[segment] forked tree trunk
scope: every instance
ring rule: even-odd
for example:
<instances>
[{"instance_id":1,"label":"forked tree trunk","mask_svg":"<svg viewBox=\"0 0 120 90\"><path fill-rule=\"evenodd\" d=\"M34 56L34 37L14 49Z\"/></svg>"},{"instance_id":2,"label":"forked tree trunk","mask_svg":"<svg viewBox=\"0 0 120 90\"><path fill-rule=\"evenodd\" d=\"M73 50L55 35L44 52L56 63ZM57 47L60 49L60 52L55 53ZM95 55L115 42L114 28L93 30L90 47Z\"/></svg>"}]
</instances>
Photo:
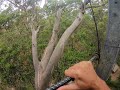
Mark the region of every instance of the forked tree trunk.
<instances>
[{"instance_id":1,"label":"forked tree trunk","mask_svg":"<svg viewBox=\"0 0 120 90\"><path fill-rule=\"evenodd\" d=\"M36 90L44 90L46 89L48 85L50 80L51 74L53 68L57 63L60 59L61 55L62 56L64 49L65 46L69 38L76 29L80 24L83 18L83 15L85 11L84 12L85 6L85 5L89 3L90 0L85 0L85 2L83 3L81 3L80 10L78 15L74 21L70 26L70 27L67 28L60 39L58 43L57 42L58 34L59 30L60 21L62 9L59 9L56 14L56 17L54 26L52 36L50 41L49 42L48 46L46 48L42 58L40 62L38 59L37 46L37 34L39 30L39 27L36 31L31 21L31 25L30 25L32 32L32 49L33 63L35 71L35 84ZM57 45L55 44L57 43ZM55 46L56 45L56 48Z\"/></svg>"},{"instance_id":2,"label":"forked tree trunk","mask_svg":"<svg viewBox=\"0 0 120 90\"><path fill-rule=\"evenodd\" d=\"M40 81L42 73L42 68L41 64L38 59L38 55L37 46L37 34L39 30L39 26L36 31L34 28L34 25L33 27L31 23L32 38L32 52L33 62L35 73L35 86L36 90L41 90L39 89L40 85Z\"/></svg>"},{"instance_id":3,"label":"forked tree trunk","mask_svg":"<svg viewBox=\"0 0 120 90\"><path fill-rule=\"evenodd\" d=\"M33 26L30 26L32 31L32 49L33 61L35 72L35 86L36 90L46 90L44 89L48 86L49 82L43 85L42 86L42 82L44 82L44 78L45 78L43 74L43 72L45 69L50 58L56 44L58 40L58 35L60 23L61 16L62 10L60 7L59 9L56 13L55 19L55 23L53 29L52 35L47 47L46 48L44 52L43 56L40 63L39 59L38 61L37 46L37 33L39 33L35 30L34 30Z\"/></svg>"},{"instance_id":4,"label":"forked tree trunk","mask_svg":"<svg viewBox=\"0 0 120 90\"><path fill-rule=\"evenodd\" d=\"M36 90L45 90L46 88L47 86L48 88L50 76L49 74L46 78L45 76L43 72L44 72L46 68L50 58L52 54L56 44L57 44L58 38L58 34L60 30L59 26L60 28L60 21L62 13L62 9L60 7L56 13L55 18L55 23L54 23L52 35L47 47L46 48L44 52L43 56L40 63L41 64L41 68L39 68L43 70L40 71L39 69L40 76L38 77L40 81L38 82L40 82L39 85L39 89ZM47 79L47 83L44 84L45 80L46 79Z\"/></svg>"},{"instance_id":5,"label":"forked tree trunk","mask_svg":"<svg viewBox=\"0 0 120 90\"><path fill-rule=\"evenodd\" d=\"M70 26L70 27L67 28L61 37L55 48L52 53L49 59L49 61L47 61L47 64L41 76L42 77L40 81L40 86L39 90L44 90L48 87L45 86L48 85L48 84L50 80L51 75L53 67L57 64L60 59L61 55L62 56L64 49L65 46L69 38L76 29L80 24L83 18L84 13L85 5L89 3L89 0L85 0L85 2L81 4L79 13L75 20L74 21ZM48 51L47 53L49 53Z\"/></svg>"}]
</instances>

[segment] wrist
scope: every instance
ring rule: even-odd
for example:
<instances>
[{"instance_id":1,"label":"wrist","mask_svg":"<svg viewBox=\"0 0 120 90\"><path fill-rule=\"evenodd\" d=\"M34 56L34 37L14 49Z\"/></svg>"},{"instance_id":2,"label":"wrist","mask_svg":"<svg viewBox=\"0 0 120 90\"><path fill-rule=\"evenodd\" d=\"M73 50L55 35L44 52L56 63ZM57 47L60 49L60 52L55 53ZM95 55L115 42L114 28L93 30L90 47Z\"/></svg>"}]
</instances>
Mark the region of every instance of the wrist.
<instances>
[{"instance_id":1,"label":"wrist","mask_svg":"<svg viewBox=\"0 0 120 90\"><path fill-rule=\"evenodd\" d=\"M103 80L98 77L96 81L92 87L93 90L110 90L110 89L107 85L104 80Z\"/></svg>"}]
</instances>

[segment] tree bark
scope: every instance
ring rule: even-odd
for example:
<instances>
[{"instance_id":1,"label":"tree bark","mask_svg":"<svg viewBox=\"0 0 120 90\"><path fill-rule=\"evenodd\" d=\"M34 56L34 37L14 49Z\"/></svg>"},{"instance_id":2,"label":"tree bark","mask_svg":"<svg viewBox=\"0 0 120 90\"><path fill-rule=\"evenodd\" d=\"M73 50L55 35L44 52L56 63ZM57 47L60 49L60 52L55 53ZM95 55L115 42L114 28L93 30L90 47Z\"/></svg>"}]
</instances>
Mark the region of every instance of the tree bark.
<instances>
[{"instance_id":1,"label":"tree bark","mask_svg":"<svg viewBox=\"0 0 120 90\"><path fill-rule=\"evenodd\" d=\"M31 23L32 38L32 52L33 62L35 73L35 86L36 90L39 90L40 85L40 81L42 73L42 69L41 62L39 62L38 57L37 44L37 34L39 30L40 27L37 28L37 30L34 29Z\"/></svg>"},{"instance_id":2,"label":"tree bark","mask_svg":"<svg viewBox=\"0 0 120 90\"><path fill-rule=\"evenodd\" d=\"M97 73L103 80L107 80L109 77L111 73L111 71L113 67L113 66L116 62L117 58L120 48L120 11L119 13L120 7L120 0L109 0L109 18L108 27L107 36L104 48L102 51L101 56L101 60L99 65L96 71L97 71Z\"/></svg>"},{"instance_id":3,"label":"tree bark","mask_svg":"<svg viewBox=\"0 0 120 90\"><path fill-rule=\"evenodd\" d=\"M34 68L36 71L39 63L37 62L39 62L38 57L37 44L37 32L38 31L32 30L32 52L33 62Z\"/></svg>"},{"instance_id":4,"label":"tree bark","mask_svg":"<svg viewBox=\"0 0 120 90\"><path fill-rule=\"evenodd\" d=\"M43 71L43 76L40 82L41 82L41 85L40 90L44 90L48 87L45 87L46 84L47 86L50 80L51 75L53 67L55 66L60 59L61 55L63 54L64 48L69 38L75 30L80 24L83 18L83 17L85 6L88 2L89 4L88 0L85 0L85 2L81 4L80 9L80 11L78 15L74 21L71 25L71 26L67 28L65 32L63 34L56 46L52 54L48 63L44 72Z\"/></svg>"},{"instance_id":5,"label":"tree bark","mask_svg":"<svg viewBox=\"0 0 120 90\"><path fill-rule=\"evenodd\" d=\"M56 13L55 21L52 34L51 38L48 44L48 45L45 50L42 58L41 61L43 69L43 71L44 71L46 67L53 52L55 46L58 40L58 35L60 28L59 29L60 25L60 21L62 12L62 10L60 7Z\"/></svg>"}]
</instances>

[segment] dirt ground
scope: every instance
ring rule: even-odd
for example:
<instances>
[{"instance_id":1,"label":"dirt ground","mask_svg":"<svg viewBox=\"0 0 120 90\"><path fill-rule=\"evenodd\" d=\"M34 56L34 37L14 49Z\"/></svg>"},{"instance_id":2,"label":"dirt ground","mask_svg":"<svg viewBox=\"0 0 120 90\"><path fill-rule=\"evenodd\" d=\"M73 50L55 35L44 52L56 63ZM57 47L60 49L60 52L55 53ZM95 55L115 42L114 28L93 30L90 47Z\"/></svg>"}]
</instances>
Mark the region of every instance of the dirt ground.
<instances>
[{"instance_id":1,"label":"dirt ground","mask_svg":"<svg viewBox=\"0 0 120 90\"><path fill-rule=\"evenodd\" d=\"M111 79L112 81L116 81L120 75L120 67L116 72L111 74Z\"/></svg>"}]
</instances>

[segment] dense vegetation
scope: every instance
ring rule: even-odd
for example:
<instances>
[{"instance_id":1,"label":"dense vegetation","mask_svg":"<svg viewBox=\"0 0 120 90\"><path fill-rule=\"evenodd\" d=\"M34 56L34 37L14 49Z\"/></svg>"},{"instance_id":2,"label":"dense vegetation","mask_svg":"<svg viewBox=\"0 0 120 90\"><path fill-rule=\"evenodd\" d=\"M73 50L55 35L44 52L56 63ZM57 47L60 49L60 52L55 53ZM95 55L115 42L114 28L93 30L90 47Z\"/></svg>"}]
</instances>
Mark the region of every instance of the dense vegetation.
<instances>
[{"instance_id":1,"label":"dense vegetation","mask_svg":"<svg viewBox=\"0 0 120 90\"><path fill-rule=\"evenodd\" d=\"M26 12L20 11L18 10L20 9L13 10L14 6L11 4L7 7L8 8L0 12L0 90L5 90L6 86L11 87L15 87L19 90L33 90L34 88L34 72L32 59L31 48L31 33L29 29L26 24ZM67 45L65 48L64 54L61 58L61 60L58 65L56 65L53 75L52 79L52 83L54 83L58 81L64 77L64 70L68 68L70 66L82 60L88 60L96 53L97 49L97 43L95 27L92 15L90 6L88 4L88 8L86 10L86 14L84 15L84 19L82 23L72 35L69 40ZM48 5L44 6L44 8L37 7L38 14L37 24L41 24L41 30L38 35L38 47L39 57L40 59L42 55L44 50L48 43L49 39L51 35L54 22L54 11L55 13L54 7L55 1L53 0L48 0ZM106 32L107 21L108 15L107 3L105 2L100 2L94 1L91 5L98 6L99 4L99 7L95 7L94 10L99 32L101 44L101 48L102 48ZM62 14L60 29L60 35L58 36L61 36L64 30L71 24L75 17L78 11L78 7L77 5L79 4L80 0L73 0L75 1L69 0L65 0L68 5L64 10ZM112 82L108 82L108 84L118 89L119 88L119 83L118 81L114 83ZM27 14L30 14L28 10ZM101 4L105 3L105 5ZM44 11L45 15L43 13ZM74 4L77 3L76 5Z\"/></svg>"}]
</instances>

